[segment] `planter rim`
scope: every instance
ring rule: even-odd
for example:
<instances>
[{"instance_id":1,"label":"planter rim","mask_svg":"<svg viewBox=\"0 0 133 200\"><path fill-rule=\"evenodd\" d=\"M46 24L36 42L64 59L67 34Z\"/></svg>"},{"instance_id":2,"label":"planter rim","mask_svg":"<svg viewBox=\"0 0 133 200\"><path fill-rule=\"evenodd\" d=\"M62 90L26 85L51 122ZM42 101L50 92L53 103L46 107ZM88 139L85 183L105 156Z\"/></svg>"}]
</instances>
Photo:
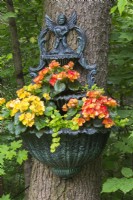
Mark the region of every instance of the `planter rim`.
<instances>
[{"instance_id":1,"label":"planter rim","mask_svg":"<svg viewBox=\"0 0 133 200\"><path fill-rule=\"evenodd\" d=\"M86 95L86 92L83 91L80 91L80 93L74 94L71 93L71 94L63 94L61 96L58 96L58 95L56 97L54 97L54 100L58 101L58 100L65 100L68 101L69 99L72 99L72 98L77 98L78 100L79 98L83 98ZM70 91L70 92L73 92L73 91ZM78 92L79 92L79 91Z\"/></svg>"},{"instance_id":2,"label":"planter rim","mask_svg":"<svg viewBox=\"0 0 133 200\"><path fill-rule=\"evenodd\" d=\"M98 129L94 128L89 128L83 127L85 128L81 128L78 130L74 130L66 128L59 130L58 133L60 135L74 135L83 134L92 135L96 133L106 134L106 133L110 132L110 129L106 129L104 128L100 129L96 128ZM43 128L42 133L51 135L52 133L53 135L53 131L51 129L47 130L49 129L44 129ZM32 132L31 134L33 134Z\"/></svg>"}]
</instances>

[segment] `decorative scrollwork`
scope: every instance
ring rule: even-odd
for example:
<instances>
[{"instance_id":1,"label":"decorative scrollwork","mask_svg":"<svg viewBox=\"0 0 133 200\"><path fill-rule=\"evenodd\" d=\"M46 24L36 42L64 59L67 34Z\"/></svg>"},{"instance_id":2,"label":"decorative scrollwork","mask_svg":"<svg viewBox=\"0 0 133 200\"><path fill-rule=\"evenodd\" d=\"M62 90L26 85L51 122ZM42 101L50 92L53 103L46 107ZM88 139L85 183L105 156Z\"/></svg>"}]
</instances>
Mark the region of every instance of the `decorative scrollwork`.
<instances>
[{"instance_id":1,"label":"decorative scrollwork","mask_svg":"<svg viewBox=\"0 0 133 200\"><path fill-rule=\"evenodd\" d=\"M87 79L89 87L91 88L93 84L94 86L95 83L95 76L97 71L96 68L96 64L90 65L88 64L86 60L83 56L83 54L79 61L80 65L85 69L88 70Z\"/></svg>"},{"instance_id":2,"label":"decorative scrollwork","mask_svg":"<svg viewBox=\"0 0 133 200\"><path fill-rule=\"evenodd\" d=\"M58 19L57 17L57 22L55 22L47 15L45 16L46 24L46 28L42 30L40 34L38 39L38 43L40 50L40 62L37 68L30 68L30 73L32 77L35 77L37 72L44 68L47 63L50 60L57 59L55 60L64 59L76 59L82 67L88 70L89 70L88 76L88 83L90 87L94 84L94 76L96 73L96 65L88 65L83 55L83 52L85 47L86 41L86 37L83 31L77 26L76 27L77 20L77 16L76 12L73 12L69 19L63 14L59 14ZM75 30L78 36L77 37L78 46L76 50L74 50L68 45L67 41L67 37L69 33L71 30ZM50 32L54 33L55 39L54 46L53 44L53 49L49 51L47 51L46 46L47 41L46 37L48 33L49 32Z\"/></svg>"}]
</instances>

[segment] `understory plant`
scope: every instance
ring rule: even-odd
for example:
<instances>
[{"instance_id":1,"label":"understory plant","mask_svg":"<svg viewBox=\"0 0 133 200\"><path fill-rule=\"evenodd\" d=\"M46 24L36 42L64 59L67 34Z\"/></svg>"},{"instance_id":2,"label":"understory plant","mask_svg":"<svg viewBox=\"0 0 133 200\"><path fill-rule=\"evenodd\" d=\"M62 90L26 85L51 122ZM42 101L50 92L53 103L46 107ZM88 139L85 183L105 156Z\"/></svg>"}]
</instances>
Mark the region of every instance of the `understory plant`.
<instances>
[{"instance_id":1,"label":"understory plant","mask_svg":"<svg viewBox=\"0 0 133 200\"><path fill-rule=\"evenodd\" d=\"M9 132L18 135L25 133L30 134L36 134L37 137L40 137L48 131L50 130L52 138L50 148L51 152L55 152L56 148L60 145L60 129L69 129L74 131L74 132L82 128L86 128L91 129L94 133L96 129L104 130L112 128L116 126L124 126L127 120L128 119L121 120L117 113L118 103L113 99L109 97L104 95L104 89L99 88L95 85L90 89L82 86L78 80L80 75L74 68L74 63L70 61L67 65L60 66L59 62L54 60L46 67L39 72L36 78L34 78L33 82L34 83L23 87L16 92L17 98L13 100L6 102L5 98L0 98L1 113L0 114L0 120L2 120L4 124L7 128ZM73 92L74 93L78 92L83 95L77 98L70 98L62 105L58 105L56 98L63 95L65 91L65 94Z\"/></svg>"}]
</instances>

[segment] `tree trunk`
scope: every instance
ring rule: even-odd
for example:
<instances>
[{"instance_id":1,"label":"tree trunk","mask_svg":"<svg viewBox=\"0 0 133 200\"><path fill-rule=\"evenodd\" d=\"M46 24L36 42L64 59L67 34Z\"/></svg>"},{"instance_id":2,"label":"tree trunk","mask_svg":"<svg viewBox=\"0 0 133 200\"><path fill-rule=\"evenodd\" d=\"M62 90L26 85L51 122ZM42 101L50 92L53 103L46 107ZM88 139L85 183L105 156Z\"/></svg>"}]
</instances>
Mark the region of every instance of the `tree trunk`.
<instances>
[{"instance_id":1,"label":"tree trunk","mask_svg":"<svg viewBox=\"0 0 133 200\"><path fill-rule=\"evenodd\" d=\"M17 28L16 19L11 17L9 19L9 25L11 37L12 46L13 56L15 72L16 77L17 87L20 88L24 86L24 78L22 64L21 52L20 47L18 35ZM24 167L24 171L25 183L25 187L26 189L29 185L30 183L30 179L32 164L32 160L30 155L26 161L25 160ZM15 12L13 2L13 0L6 0L6 4L8 12ZM27 199L28 193L28 188L25 193L25 199Z\"/></svg>"},{"instance_id":2,"label":"tree trunk","mask_svg":"<svg viewBox=\"0 0 133 200\"><path fill-rule=\"evenodd\" d=\"M3 178L4 177L0 176L0 196L1 198L4 192L3 189Z\"/></svg>"},{"instance_id":3,"label":"tree trunk","mask_svg":"<svg viewBox=\"0 0 133 200\"><path fill-rule=\"evenodd\" d=\"M107 1L99 0L45 0L44 8L47 14L55 21L59 13L64 13L68 18L74 10L77 11L78 19L77 25L81 27L85 31L87 39L85 52L84 54L86 58L90 64L97 64L97 71L96 81L98 85L104 87L106 86L107 64L108 42L110 26L110 17L109 12L111 4L111 0L105 0ZM49 167L41 164L37 161L34 162L33 170L32 171L30 188L29 195L29 200L100 200L101 178L101 159L99 158L94 161L83 167L81 173L69 180L63 180L53 175L49 168ZM74 47L76 46L76 42L74 39L74 34L72 33L69 37L69 42ZM86 77L86 71L82 69L82 76L84 76L84 80Z\"/></svg>"},{"instance_id":4,"label":"tree trunk","mask_svg":"<svg viewBox=\"0 0 133 200\"><path fill-rule=\"evenodd\" d=\"M22 66L22 62L20 48L18 36L17 29L16 21L15 18L11 17L9 19L9 25L11 37L12 46L13 56L15 71L16 78L17 84L17 86L21 88L24 84L24 79ZM14 8L13 1L11 0L6 0L6 3L8 12L13 12L14 14Z\"/></svg>"}]
</instances>

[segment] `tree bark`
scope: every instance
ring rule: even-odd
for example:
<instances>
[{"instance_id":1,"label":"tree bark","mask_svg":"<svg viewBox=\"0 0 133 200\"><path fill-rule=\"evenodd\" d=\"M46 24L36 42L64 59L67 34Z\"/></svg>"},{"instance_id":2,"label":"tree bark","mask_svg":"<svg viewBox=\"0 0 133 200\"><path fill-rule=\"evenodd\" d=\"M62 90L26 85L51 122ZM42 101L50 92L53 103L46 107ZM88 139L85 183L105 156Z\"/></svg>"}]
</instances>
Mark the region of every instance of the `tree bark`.
<instances>
[{"instance_id":1,"label":"tree bark","mask_svg":"<svg viewBox=\"0 0 133 200\"><path fill-rule=\"evenodd\" d=\"M33 164L31 155L28 155L28 159L24 162L24 174L25 188L27 188L25 192L25 195L24 200L27 200L28 198L29 191L30 179L31 175L32 165Z\"/></svg>"},{"instance_id":2,"label":"tree bark","mask_svg":"<svg viewBox=\"0 0 133 200\"><path fill-rule=\"evenodd\" d=\"M87 39L85 52L84 53L85 57L90 64L97 64L97 70L96 81L99 86L106 87L107 65L108 42L110 27L110 17L109 12L111 4L111 0L105 0L107 1L99 0L45 0L44 8L47 14L55 21L59 13L64 13L68 18L74 10L77 11L78 19L77 25L81 27L85 31ZM49 167L41 164L37 161L34 162L33 170L32 171L30 188L29 195L29 200L100 200L101 178L101 159L99 158L94 161L83 167L81 173L69 180L63 180L53 175L49 168ZM74 38L74 33L71 33L68 39L74 48L76 45L76 41ZM82 70L82 77L86 78L86 70Z\"/></svg>"},{"instance_id":3,"label":"tree bark","mask_svg":"<svg viewBox=\"0 0 133 200\"><path fill-rule=\"evenodd\" d=\"M24 79L22 65L22 61L21 57L20 46L18 37L16 21L15 18L11 17L9 19L9 25L11 37L12 46L13 56L15 71L16 78L17 84L17 86L21 88L24 84ZM14 14L14 8L13 1L11 0L6 0L6 4L8 12L13 12Z\"/></svg>"}]
</instances>

